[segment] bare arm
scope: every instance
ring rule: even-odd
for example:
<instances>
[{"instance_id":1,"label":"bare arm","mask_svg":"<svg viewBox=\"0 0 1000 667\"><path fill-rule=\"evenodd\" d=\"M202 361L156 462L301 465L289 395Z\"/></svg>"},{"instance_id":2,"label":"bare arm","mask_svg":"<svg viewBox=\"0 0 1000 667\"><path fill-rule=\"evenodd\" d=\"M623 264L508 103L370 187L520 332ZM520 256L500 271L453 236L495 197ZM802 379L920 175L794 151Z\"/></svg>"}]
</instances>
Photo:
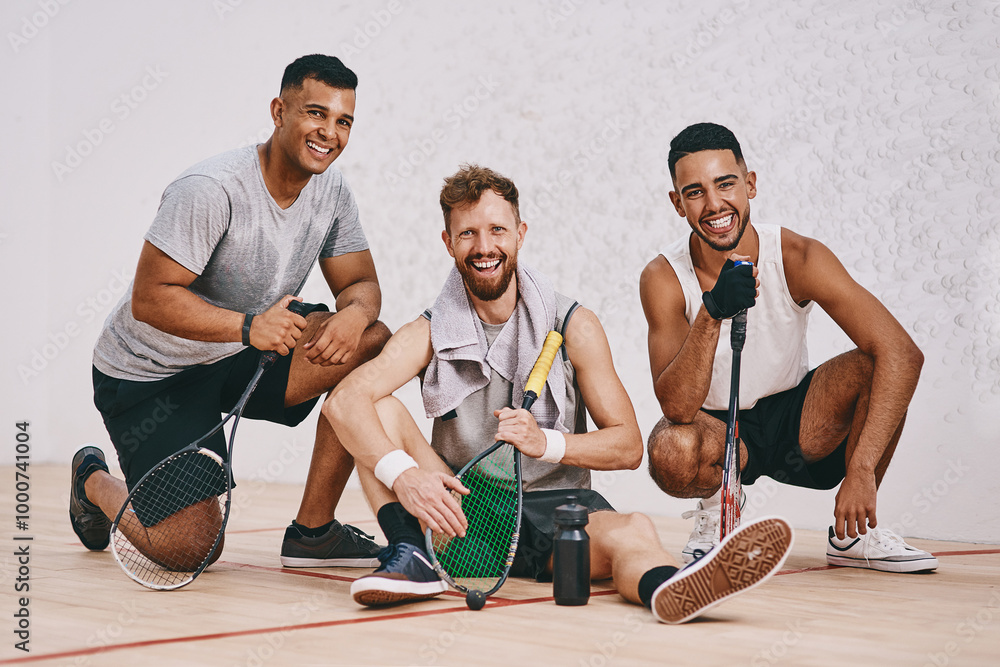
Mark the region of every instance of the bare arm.
<instances>
[{"instance_id":1,"label":"bare arm","mask_svg":"<svg viewBox=\"0 0 1000 667\"><path fill-rule=\"evenodd\" d=\"M338 384L324 404L322 409L347 451L353 456L358 467L373 471L377 463L387 454L401 448L388 437L376 410L376 403L386 397L418 375L431 361L430 322L421 317L403 326L386 344L379 356L357 368ZM464 487L454 477L441 472L411 468L398 476L392 488L404 508L435 531L463 535L467 523L458 504L450 494L449 489L464 491Z\"/></svg>"},{"instance_id":2,"label":"bare arm","mask_svg":"<svg viewBox=\"0 0 1000 667\"><path fill-rule=\"evenodd\" d=\"M566 452L562 462L566 464L596 470L635 469L641 464L643 452L642 439L631 402L614 368L611 352L604 330L595 314L584 308L579 308L570 320L566 333L566 348L575 370L582 397L598 430L585 434L566 434ZM546 440L529 412L522 410L504 409L496 413L501 420L497 437L516 445L526 456L539 457L545 452Z\"/></svg>"},{"instance_id":3,"label":"bare arm","mask_svg":"<svg viewBox=\"0 0 1000 667\"><path fill-rule=\"evenodd\" d=\"M655 394L665 417L673 423L682 424L691 423L708 395L721 323L710 317L702 304L699 308L694 323L689 325L685 316L685 298L679 282L672 268L661 254L647 265L640 277L640 298L648 326L648 348Z\"/></svg>"},{"instance_id":4,"label":"bare arm","mask_svg":"<svg viewBox=\"0 0 1000 667\"><path fill-rule=\"evenodd\" d=\"M381 293L373 260L369 251L365 250L320 260L320 265L323 275L336 299L336 313L322 324L304 347L307 352L306 357L310 362L324 366L346 363L351 360L365 329L377 320L381 306Z\"/></svg>"},{"instance_id":5,"label":"bare arm","mask_svg":"<svg viewBox=\"0 0 1000 667\"><path fill-rule=\"evenodd\" d=\"M874 368L867 416L848 467L847 476L838 496L835 513L841 527L845 516L858 516L858 526L864 529L864 515L874 519L875 468L904 416L917 384L924 356L903 328L879 300L852 279L835 255L820 242L782 230L785 271L792 297L798 302L812 300L820 305L862 351L874 360Z\"/></svg>"},{"instance_id":6,"label":"bare arm","mask_svg":"<svg viewBox=\"0 0 1000 667\"><path fill-rule=\"evenodd\" d=\"M132 299L132 313L136 319L167 333L187 339L211 342L241 342L244 314L213 306L187 289L198 276L182 266L161 250L147 241L143 245L136 271ZM285 296L269 310L253 319L250 335L251 344L259 350L274 350L285 356L293 348L306 325L305 318L286 310L288 304L295 297Z\"/></svg>"}]
</instances>

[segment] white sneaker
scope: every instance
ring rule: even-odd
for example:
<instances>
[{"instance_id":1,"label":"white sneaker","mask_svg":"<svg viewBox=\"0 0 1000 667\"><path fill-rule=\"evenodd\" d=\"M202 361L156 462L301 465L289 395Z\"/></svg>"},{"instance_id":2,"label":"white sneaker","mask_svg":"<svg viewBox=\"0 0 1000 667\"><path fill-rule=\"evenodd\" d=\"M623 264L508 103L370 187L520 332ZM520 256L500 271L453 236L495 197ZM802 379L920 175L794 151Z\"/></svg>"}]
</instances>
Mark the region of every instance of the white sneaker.
<instances>
[{"instance_id":1,"label":"white sneaker","mask_svg":"<svg viewBox=\"0 0 1000 667\"><path fill-rule=\"evenodd\" d=\"M696 519L695 527L681 553L683 562L690 563L700 558L719 544L721 512L721 490L710 498L699 500L697 509L684 512L681 516L682 519L689 519L693 517ZM744 507L746 500L746 495L741 488L740 509Z\"/></svg>"},{"instance_id":2,"label":"white sneaker","mask_svg":"<svg viewBox=\"0 0 1000 667\"><path fill-rule=\"evenodd\" d=\"M654 591L651 602L652 611L660 622L673 624L684 622L697 616L728 598L760 585L780 568L789 553L793 540L792 528L782 518L767 517L741 525L724 539L718 547L693 564L684 568L662 584Z\"/></svg>"},{"instance_id":3,"label":"white sneaker","mask_svg":"<svg viewBox=\"0 0 1000 667\"><path fill-rule=\"evenodd\" d=\"M889 572L906 573L935 570L938 565L937 559L931 554L908 545L902 538L887 528L869 528L868 532L855 538L848 537L843 540L837 538L834 529L830 526L827 548L827 564L849 567L864 568Z\"/></svg>"}]
</instances>

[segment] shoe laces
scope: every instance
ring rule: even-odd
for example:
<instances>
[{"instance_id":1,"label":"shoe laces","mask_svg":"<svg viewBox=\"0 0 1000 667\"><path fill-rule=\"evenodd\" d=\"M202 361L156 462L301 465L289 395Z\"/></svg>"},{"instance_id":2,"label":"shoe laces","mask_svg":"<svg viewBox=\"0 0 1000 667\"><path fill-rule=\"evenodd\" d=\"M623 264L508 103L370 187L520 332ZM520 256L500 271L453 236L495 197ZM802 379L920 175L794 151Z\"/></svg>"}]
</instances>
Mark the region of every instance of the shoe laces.
<instances>
[{"instance_id":1,"label":"shoe laces","mask_svg":"<svg viewBox=\"0 0 1000 667\"><path fill-rule=\"evenodd\" d=\"M874 546L880 545L890 551L895 547L909 548L903 539L898 535L889 529L869 528L868 533L863 541L864 544L862 552L866 560L866 564L870 564L869 557ZM879 554L871 554L877 557Z\"/></svg>"},{"instance_id":2,"label":"shoe laces","mask_svg":"<svg viewBox=\"0 0 1000 667\"><path fill-rule=\"evenodd\" d=\"M344 533L356 546L365 546L362 541L363 537L369 541L375 540L374 535L370 535L362 531L353 525L347 524L341 524L342 528L345 529Z\"/></svg>"},{"instance_id":3,"label":"shoe laces","mask_svg":"<svg viewBox=\"0 0 1000 667\"><path fill-rule=\"evenodd\" d=\"M701 537L713 534L718 526L720 516L718 512L713 512L702 509L687 510L681 515L682 519L696 518L696 523L694 531Z\"/></svg>"},{"instance_id":4,"label":"shoe laces","mask_svg":"<svg viewBox=\"0 0 1000 667\"><path fill-rule=\"evenodd\" d=\"M391 544L382 548L377 555L380 565L376 571L380 571L388 569L398 564L404 555L405 549L405 544Z\"/></svg>"}]
</instances>

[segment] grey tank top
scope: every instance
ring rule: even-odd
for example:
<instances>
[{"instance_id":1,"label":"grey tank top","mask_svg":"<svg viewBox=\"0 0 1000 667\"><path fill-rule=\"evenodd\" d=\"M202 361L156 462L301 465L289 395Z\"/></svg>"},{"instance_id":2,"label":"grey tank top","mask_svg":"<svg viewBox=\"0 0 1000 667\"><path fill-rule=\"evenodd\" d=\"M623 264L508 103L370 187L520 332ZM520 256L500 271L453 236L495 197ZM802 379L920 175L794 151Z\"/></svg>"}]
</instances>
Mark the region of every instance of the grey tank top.
<instances>
[{"instance_id":1,"label":"grey tank top","mask_svg":"<svg viewBox=\"0 0 1000 667\"><path fill-rule=\"evenodd\" d=\"M501 408L513 406L514 392L513 384L491 369L491 381L483 388L471 394L453 411L435 419L433 423L431 443L433 448L455 472L493 442L499 423L493 412ZM522 473L525 491L591 488L591 477L589 469L546 462L522 455ZM570 433L581 433L587 430L586 409L582 401L572 365L563 347L555 363L563 363L566 380L566 397L565 426ZM564 333L567 316L576 305L573 300L557 293L557 321L553 324ZM492 345L503 326L482 323L488 345ZM552 428L554 424L538 423L541 428ZM516 401L520 405L520 391Z\"/></svg>"}]
</instances>

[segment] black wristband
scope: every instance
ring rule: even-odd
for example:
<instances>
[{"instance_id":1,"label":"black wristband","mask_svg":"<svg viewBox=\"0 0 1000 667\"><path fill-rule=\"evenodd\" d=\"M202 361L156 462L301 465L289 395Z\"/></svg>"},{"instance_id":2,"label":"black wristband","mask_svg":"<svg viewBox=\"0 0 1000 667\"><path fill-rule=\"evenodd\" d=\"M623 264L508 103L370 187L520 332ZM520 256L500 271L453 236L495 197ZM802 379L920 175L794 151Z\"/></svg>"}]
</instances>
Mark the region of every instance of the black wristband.
<instances>
[{"instance_id":1,"label":"black wristband","mask_svg":"<svg viewBox=\"0 0 1000 667\"><path fill-rule=\"evenodd\" d=\"M243 345L247 346L251 346L250 339L250 330L252 321L255 316L251 313L246 313L244 319L242 330L242 341Z\"/></svg>"}]
</instances>

